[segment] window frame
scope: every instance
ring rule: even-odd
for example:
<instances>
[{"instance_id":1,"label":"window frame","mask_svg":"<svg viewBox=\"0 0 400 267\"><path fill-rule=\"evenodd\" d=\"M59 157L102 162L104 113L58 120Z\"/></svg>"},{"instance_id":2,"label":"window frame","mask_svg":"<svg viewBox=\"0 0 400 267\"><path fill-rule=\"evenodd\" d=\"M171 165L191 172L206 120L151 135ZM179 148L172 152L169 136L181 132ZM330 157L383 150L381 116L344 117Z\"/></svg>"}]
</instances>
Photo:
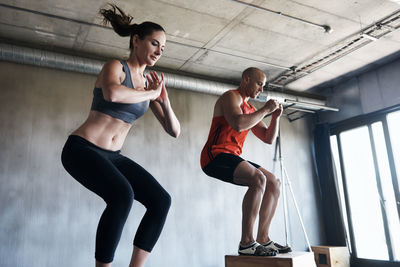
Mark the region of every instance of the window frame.
<instances>
[{"instance_id":1,"label":"window frame","mask_svg":"<svg viewBox=\"0 0 400 267\"><path fill-rule=\"evenodd\" d=\"M344 167L342 145L340 138L340 134L345 131L351 130L360 127L367 126L369 132L371 149L372 151L379 195L382 196L382 189L380 185L380 177L374 141L372 129L372 124L376 122L381 122L383 130L385 141L388 160L390 171L392 178L392 185L394 189L399 188L399 182L394 160L394 155L392 149L392 141L391 143L387 119L387 115L393 112L400 111L400 104L395 106L371 113L358 116L336 123L330 124L330 137L335 136L337 142L337 146L339 157L340 169L342 180L348 225L348 231L350 236L351 254L352 266L375 267L386 267L398 265L400 261L394 261L392 242L389 232L389 229L387 217L385 210L381 202L381 209L384 225L385 236L388 248L389 261L385 261L361 258L358 258L355 244L353 224L351 216L351 209L348 197L346 178ZM394 190L396 204L400 202L400 192ZM397 211L400 216L400 205L397 204Z\"/></svg>"}]
</instances>

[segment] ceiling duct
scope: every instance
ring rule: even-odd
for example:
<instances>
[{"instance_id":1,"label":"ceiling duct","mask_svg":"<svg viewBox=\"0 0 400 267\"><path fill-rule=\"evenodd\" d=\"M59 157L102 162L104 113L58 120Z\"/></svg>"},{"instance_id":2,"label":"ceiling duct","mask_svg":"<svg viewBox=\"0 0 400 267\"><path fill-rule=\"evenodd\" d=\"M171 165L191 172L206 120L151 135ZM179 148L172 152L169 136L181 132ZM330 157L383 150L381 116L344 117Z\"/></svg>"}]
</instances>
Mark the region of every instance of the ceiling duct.
<instances>
[{"instance_id":1,"label":"ceiling duct","mask_svg":"<svg viewBox=\"0 0 400 267\"><path fill-rule=\"evenodd\" d=\"M0 43L0 60L16 63L25 64L76 72L94 75L98 75L105 61L96 60L54 52L2 43ZM227 91L238 87L238 84L233 84L217 82L170 73L164 73L166 87L209 94L220 95ZM296 110L296 106L292 103L297 103L299 111L307 110L313 112L318 111L333 110L326 106L326 101L316 98L300 96L286 93L266 90L255 100L264 102L271 98L276 99L287 108Z\"/></svg>"}]
</instances>

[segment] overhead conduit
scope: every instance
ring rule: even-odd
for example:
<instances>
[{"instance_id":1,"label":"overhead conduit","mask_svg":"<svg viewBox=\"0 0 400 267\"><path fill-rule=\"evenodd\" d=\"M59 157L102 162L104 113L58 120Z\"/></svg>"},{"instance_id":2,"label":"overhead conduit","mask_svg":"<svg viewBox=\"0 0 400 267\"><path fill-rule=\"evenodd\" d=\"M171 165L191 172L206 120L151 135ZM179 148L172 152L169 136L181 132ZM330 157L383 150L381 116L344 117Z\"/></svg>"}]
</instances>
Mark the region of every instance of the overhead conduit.
<instances>
[{"instance_id":1,"label":"overhead conduit","mask_svg":"<svg viewBox=\"0 0 400 267\"><path fill-rule=\"evenodd\" d=\"M4 43L0 43L0 60L4 61L50 68L76 72L88 74L97 75L105 62L101 61L64 54L43 50L13 45ZM220 95L227 91L237 87L239 85L218 82L169 73L164 73L165 81L166 86L177 89L216 95ZM276 99L286 107L295 110L313 112L327 110L338 110L326 106L326 101L309 97L297 96L281 92L271 91L263 91L256 100L264 102L271 98Z\"/></svg>"}]
</instances>

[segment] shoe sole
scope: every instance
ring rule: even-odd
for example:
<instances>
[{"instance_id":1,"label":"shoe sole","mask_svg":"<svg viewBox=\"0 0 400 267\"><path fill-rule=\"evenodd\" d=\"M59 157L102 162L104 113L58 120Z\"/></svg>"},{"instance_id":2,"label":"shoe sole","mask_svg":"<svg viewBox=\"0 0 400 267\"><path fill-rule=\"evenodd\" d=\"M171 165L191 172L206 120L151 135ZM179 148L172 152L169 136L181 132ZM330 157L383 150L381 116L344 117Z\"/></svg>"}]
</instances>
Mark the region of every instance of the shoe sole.
<instances>
[{"instance_id":1,"label":"shoe sole","mask_svg":"<svg viewBox=\"0 0 400 267\"><path fill-rule=\"evenodd\" d=\"M279 249L277 250L279 254L283 254L288 253L293 251L289 248L287 249Z\"/></svg>"},{"instance_id":2,"label":"shoe sole","mask_svg":"<svg viewBox=\"0 0 400 267\"><path fill-rule=\"evenodd\" d=\"M278 254L276 253L268 253L267 255L263 255L249 254L238 252L239 255L246 256L255 256L257 257L262 256L260 257L265 256L275 256Z\"/></svg>"}]
</instances>

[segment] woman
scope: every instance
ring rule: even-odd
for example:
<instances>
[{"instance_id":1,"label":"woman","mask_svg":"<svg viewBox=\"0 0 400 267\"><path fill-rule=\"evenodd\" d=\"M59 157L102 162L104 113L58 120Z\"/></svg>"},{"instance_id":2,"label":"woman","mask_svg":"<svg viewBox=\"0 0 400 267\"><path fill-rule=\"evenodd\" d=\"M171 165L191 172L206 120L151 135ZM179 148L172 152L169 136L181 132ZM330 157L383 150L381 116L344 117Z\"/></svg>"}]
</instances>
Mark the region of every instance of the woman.
<instances>
[{"instance_id":1,"label":"woman","mask_svg":"<svg viewBox=\"0 0 400 267\"><path fill-rule=\"evenodd\" d=\"M136 163L120 154L120 150L129 131L134 121L145 113L149 106L167 133L174 137L178 137L180 133L180 125L172 109L164 83L163 74L160 79L155 72L150 72L146 80L143 74L146 66L153 66L161 56L165 46L166 38L164 30L160 25L150 22L144 22L140 24L131 24L132 17L126 14L113 4L111 9L101 9L100 12L104 18L105 23L110 22L115 32L122 36L130 36L130 57L125 61L111 60L104 65L95 84L92 106L86 121L69 136L62 153L62 162L66 170L81 184L101 197L107 205L99 221L96 237L96 250L95 255L97 267L110 266L121 235L122 230L134 199L143 204L147 210L139 226L134 239L134 246L130 266L143 266L162 230L171 202L170 196L154 178L144 169Z\"/></svg>"}]
</instances>

